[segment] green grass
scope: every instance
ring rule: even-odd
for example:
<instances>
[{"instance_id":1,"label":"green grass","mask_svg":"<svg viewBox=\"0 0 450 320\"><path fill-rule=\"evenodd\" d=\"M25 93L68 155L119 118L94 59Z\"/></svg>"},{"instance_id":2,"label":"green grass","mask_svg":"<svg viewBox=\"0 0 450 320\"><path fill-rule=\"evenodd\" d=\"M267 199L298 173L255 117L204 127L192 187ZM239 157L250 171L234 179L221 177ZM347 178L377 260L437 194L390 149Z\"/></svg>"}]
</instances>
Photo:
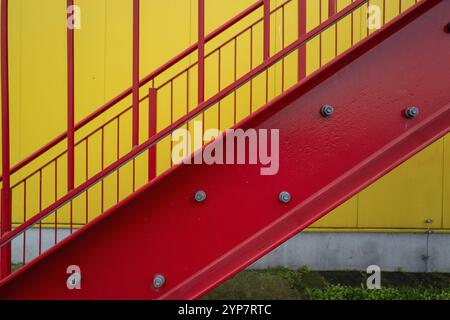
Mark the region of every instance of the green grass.
<instances>
[{"instance_id":1,"label":"green grass","mask_svg":"<svg viewBox=\"0 0 450 320\"><path fill-rule=\"evenodd\" d=\"M450 300L450 274L420 273L406 273L400 272L382 273L382 290L370 290L364 289L367 277L365 273L352 271L344 272L310 272L305 268L294 271L282 268L263 270L247 270L240 273L230 280L205 296L203 300L219 300L223 299L238 300L356 300Z\"/></svg>"}]
</instances>

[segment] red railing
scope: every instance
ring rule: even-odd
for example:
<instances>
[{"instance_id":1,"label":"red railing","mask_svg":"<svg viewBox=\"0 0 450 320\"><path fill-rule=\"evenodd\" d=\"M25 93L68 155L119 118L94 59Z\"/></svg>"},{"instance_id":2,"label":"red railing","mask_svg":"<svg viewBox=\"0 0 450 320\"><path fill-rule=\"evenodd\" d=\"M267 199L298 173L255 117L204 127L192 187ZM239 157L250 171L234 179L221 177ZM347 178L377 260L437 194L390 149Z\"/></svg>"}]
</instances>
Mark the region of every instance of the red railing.
<instances>
[{"instance_id":1,"label":"red railing","mask_svg":"<svg viewBox=\"0 0 450 320\"><path fill-rule=\"evenodd\" d=\"M117 182L116 195L116 203L120 202L120 169L129 164L132 164L132 182L131 193L136 190L136 162L141 155L148 153L148 181L156 176L155 166L156 160L155 145L183 126L188 125L199 115L203 116L208 109L220 105L224 98L234 94L234 124L237 123L236 110L237 106L236 97L239 91L245 84L249 84L249 104L251 113L255 105L253 100L254 82L261 75L265 77L265 86L266 94L263 104L269 103L268 83L269 69L279 64L281 65L281 93L287 89L285 83L285 60L298 52L305 53L306 43L317 37L322 38L322 33L350 15L352 27L350 31L353 45L353 12L371 0L356 0L350 5L310 32L306 32L306 24L300 18L306 16L300 9L305 8L303 0L299 1L299 38L292 43L286 46L284 36L286 6L294 0L289 0L270 11L268 0L259 1L234 18L208 35L204 37L204 0L199 0L199 42L194 45L143 79L139 82L139 24L136 20L139 15L139 1L133 0L134 23L133 86L128 89L77 124L72 126L69 119L69 131L60 136L40 150L14 167L10 171L3 174L3 188L11 192L20 188L23 192L23 223L10 232L11 226L1 234L0 246L3 251L10 251L11 241L17 237L22 236L23 265L30 260L27 256L27 233L37 229L37 255L42 254L42 231L43 225L54 227L54 244L58 243L62 238L90 220L89 211L89 192L96 184L101 184L100 214L104 212L104 185L105 179L115 173ZM132 105L119 111L107 121L78 141L73 143L73 155L69 140L67 150L60 152L44 164L21 179L9 188L6 188L10 174L15 173L58 145L79 130L122 101L132 94ZM255 20L248 26L206 54L204 45L247 17L263 6L263 17ZM168 90L171 98L169 105L171 117L170 125L158 132L155 128L157 97L163 90ZM270 15L282 12L282 49L277 53L270 57ZM250 45L250 64L249 71L239 77L237 70L237 56L238 38L249 33ZM216 93L205 100L205 62L213 56L217 56L218 87ZM221 84L222 63L221 65L222 49L233 44L234 56L233 81L228 84ZM185 113L176 119L174 115L174 83L182 77L186 77L185 85L187 98ZM85 173L84 182L71 187L70 176L74 177L69 157L74 161L76 148L84 148L84 161ZM121 155L121 122L129 111L132 110L132 142L124 155ZM95 174L89 176L89 142L98 136L100 140L101 164ZM148 99L149 119L148 140L139 144L139 105ZM37 212L30 219L27 209L28 186L32 179L37 179L39 183L38 193L39 203ZM105 132L112 126L116 126L116 159L109 164L105 159ZM43 172L47 170L54 170L54 198L48 206L43 206ZM263 24L263 60L257 65L253 60L253 38L257 24ZM157 80L162 74L191 55L196 50L198 54L198 61L179 71L167 79ZM198 93L198 105L189 112L190 75L195 67L199 70L197 79ZM58 197L58 169L66 156L68 160L68 186L62 196ZM86 195L84 221L74 222L73 211L74 201L82 194ZM61 222L58 211L68 210L68 232L61 232ZM306 74L304 54L299 56L298 78L302 79ZM139 89L150 82L149 94L139 98ZM336 9L334 1L330 1L329 12L334 14ZM2 222L7 211L3 211L4 200L2 203ZM4 5L7 1L2 1L2 14L4 14ZM71 109L71 98L69 93L68 105ZM3 269L3 275L8 274L8 269ZM52 223L47 219L54 214ZM8 260L6 253L1 260ZM336 55L338 41L336 32ZM69 60L69 71L73 60Z\"/></svg>"}]
</instances>

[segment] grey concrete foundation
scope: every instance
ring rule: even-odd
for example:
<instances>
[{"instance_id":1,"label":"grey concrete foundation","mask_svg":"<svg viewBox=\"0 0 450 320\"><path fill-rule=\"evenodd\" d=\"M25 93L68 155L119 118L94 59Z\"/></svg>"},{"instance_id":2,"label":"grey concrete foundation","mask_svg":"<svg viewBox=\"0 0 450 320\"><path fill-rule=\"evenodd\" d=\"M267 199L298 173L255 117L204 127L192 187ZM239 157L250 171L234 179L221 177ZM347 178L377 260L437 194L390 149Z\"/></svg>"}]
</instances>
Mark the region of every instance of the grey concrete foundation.
<instances>
[{"instance_id":1,"label":"grey concrete foundation","mask_svg":"<svg viewBox=\"0 0 450 320\"><path fill-rule=\"evenodd\" d=\"M251 266L251 268L258 269L281 266L294 269L304 266L316 271L337 271L354 270L365 271L369 265L378 265L384 271L425 272L450 272L450 234L439 234L387 233L323 233L305 232L296 236Z\"/></svg>"}]
</instances>

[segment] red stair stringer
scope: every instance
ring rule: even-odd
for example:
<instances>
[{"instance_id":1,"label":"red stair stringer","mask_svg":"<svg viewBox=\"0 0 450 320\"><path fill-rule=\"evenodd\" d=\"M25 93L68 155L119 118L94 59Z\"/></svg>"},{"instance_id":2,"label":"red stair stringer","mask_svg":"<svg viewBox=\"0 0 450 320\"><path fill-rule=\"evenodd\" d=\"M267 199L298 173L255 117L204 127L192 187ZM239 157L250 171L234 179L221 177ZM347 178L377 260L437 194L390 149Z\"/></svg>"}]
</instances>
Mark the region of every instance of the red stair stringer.
<instances>
[{"instance_id":1,"label":"red stair stringer","mask_svg":"<svg viewBox=\"0 0 450 320\"><path fill-rule=\"evenodd\" d=\"M193 299L201 296L294 235L437 139L449 132L450 120L450 63L450 35L442 31L450 20L450 1L428 0L400 17L260 110L237 126L244 129L280 129L280 172L273 176L261 176L259 165L180 165L123 201L93 222L0 283L0 299ZM68 290L66 269L70 265L79 265L82 275L82 290ZM411 121L404 117L404 108L418 105L422 114ZM330 118L322 118L319 111L323 104L332 104L337 112ZM165 275L166 285L158 291L152 288L153 277L158 274ZM206 190L208 200L198 205L192 197L197 190ZM282 191L289 191L293 198L289 204L280 204L278 194Z\"/></svg>"}]
</instances>

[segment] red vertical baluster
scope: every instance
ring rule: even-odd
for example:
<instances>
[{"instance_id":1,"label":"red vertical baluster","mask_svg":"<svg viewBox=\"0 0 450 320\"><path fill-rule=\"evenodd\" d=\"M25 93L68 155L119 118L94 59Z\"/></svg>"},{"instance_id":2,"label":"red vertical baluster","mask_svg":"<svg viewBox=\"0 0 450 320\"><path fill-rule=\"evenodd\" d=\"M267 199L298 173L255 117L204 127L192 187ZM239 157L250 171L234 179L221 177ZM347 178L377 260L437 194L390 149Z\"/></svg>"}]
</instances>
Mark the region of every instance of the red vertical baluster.
<instances>
[{"instance_id":1,"label":"red vertical baluster","mask_svg":"<svg viewBox=\"0 0 450 320\"><path fill-rule=\"evenodd\" d=\"M285 7L283 4L281 11L282 9L282 49L286 48L285 47ZM285 60L283 57L282 61L281 82L282 82L281 87L281 93L283 93L285 88Z\"/></svg>"},{"instance_id":2,"label":"red vertical baluster","mask_svg":"<svg viewBox=\"0 0 450 320\"><path fill-rule=\"evenodd\" d=\"M104 156L105 148L104 150L105 140L105 136L104 131L105 131L104 127L102 127L101 132L101 168L103 171L104 167ZM105 212L104 211L104 179L102 179L101 182L101 213Z\"/></svg>"},{"instance_id":3,"label":"red vertical baluster","mask_svg":"<svg viewBox=\"0 0 450 320\"><path fill-rule=\"evenodd\" d=\"M2 108L2 176L3 180L2 189L1 218L1 235L2 237L11 230L12 219L11 206L10 173L10 146L9 113L9 91L8 46L8 0L2 0L1 7L1 72ZM11 273L11 243L9 243L0 248L0 279L3 279Z\"/></svg>"},{"instance_id":4,"label":"red vertical baluster","mask_svg":"<svg viewBox=\"0 0 450 320\"><path fill-rule=\"evenodd\" d=\"M74 96L74 33L73 26L67 25L67 79L68 89L67 88L68 95L68 112L67 110L68 118L68 142L68 191L74 190L74 143L75 139L74 126L74 103L75 105ZM74 2L73 0L67 0L67 7L68 5L67 15L69 20L72 10L68 9L73 6Z\"/></svg>"},{"instance_id":5,"label":"red vertical baluster","mask_svg":"<svg viewBox=\"0 0 450 320\"><path fill-rule=\"evenodd\" d=\"M85 180L86 182L89 178L89 144L88 146L89 140L89 136L87 139L86 137L85 148ZM89 189L86 190L85 205L85 223L86 225L89 221Z\"/></svg>"},{"instance_id":6,"label":"red vertical baluster","mask_svg":"<svg viewBox=\"0 0 450 320\"><path fill-rule=\"evenodd\" d=\"M265 96L265 102L267 105L269 98L269 68L267 68L265 72L266 77Z\"/></svg>"},{"instance_id":7,"label":"red vertical baluster","mask_svg":"<svg viewBox=\"0 0 450 320\"><path fill-rule=\"evenodd\" d=\"M369 10L368 10L370 6L370 1L367 1L366 14L366 35L367 37L370 33L369 26L369 19L370 17Z\"/></svg>"},{"instance_id":8,"label":"red vertical baluster","mask_svg":"<svg viewBox=\"0 0 450 320\"><path fill-rule=\"evenodd\" d=\"M265 60L269 59L270 55L270 0L264 0L264 56L263 54L264 60Z\"/></svg>"},{"instance_id":9,"label":"red vertical baluster","mask_svg":"<svg viewBox=\"0 0 450 320\"><path fill-rule=\"evenodd\" d=\"M42 192L43 194L42 185L42 169L40 169L39 172L39 212L42 212ZM41 255L42 251L42 220L39 220L38 237L38 254Z\"/></svg>"},{"instance_id":10,"label":"red vertical baluster","mask_svg":"<svg viewBox=\"0 0 450 320\"><path fill-rule=\"evenodd\" d=\"M270 55L270 0L264 0L264 15L263 20L264 24L263 29L264 27L264 37L263 42L264 40L263 49L263 59L265 60L269 59ZM269 68L268 68L265 73L266 77L265 96L265 102L267 105L269 98Z\"/></svg>"},{"instance_id":11,"label":"red vertical baluster","mask_svg":"<svg viewBox=\"0 0 450 320\"><path fill-rule=\"evenodd\" d=\"M156 134L157 130L157 89L151 87L149 90L149 139ZM149 148L148 161L148 179L149 181L153 180L156 176L156 145Z\"/></svg>"},{"instance_id":12,"label":"red vertical baluster","mask_svg":"<svg viewBox=\"0 0 450 320\"><path fill-rule=\"evenodd\" d=\"M26 202L27 194L27 180L24 180L24 201L23 206L24 204L23 218L24 224L26 221L27 202L27 200ZM26 263L26 230L23 234L23 258L22 256L23 265L27 264Z\"/></svg>"},{"instance_id":13,"label":"red vertical baluster","mask_svg":"<svg viewBox=\"0 0 450 320\"><path fill-rule=\"evenodd\" d=\"M337 12L337 6L336 1L338 0L329 0L328 17L330 18L336 14ZM335 37L335 57L337 57L338 53L338 22L336 22L334 27Z\"/></svg>"},{"instance_id":14,"label":"red vertical baluster","mask_svg":"<svg viewBox=\"0 0 450 320\"><path fill-rule=\"evenodd\" d=\"M323 32L320 32L318 38L319 36L319 66L322 67L322 36ZM320 25L323 21L322 6L322 1L320 0L319 3L319 23Z\"/></svg>"},{"instance_id":15,"label":"red vertical baluster","mask_svg":"<svg viewBox=\"0 0 450 320\"><path fill-rule=\"evenodd\" d=\"M204 103L205 95L205 0L198 0L198 104ZM204 127L205 115L206 114L202 113L202 134L203 136ZM203 144L203 138L202 140L202 146Z\"/></svg>"},{"instance_id":16,"label":"red vertical baluster","mask_svg":"<svg viewBox=\"0 0 450 320\"><path fill-rule=\"evenodd\" d=\"M253 68L253 27L251 27L250 30L250 72ZM250 87L249 91L250 91L249 97L250 113L251 115L253 112L253 79L250 79Z\"/></svg>"},{"instance_id":17,"label":"red vertical baluster","mask_svg":"<svg viewBox=\"0 0 450 320\"><path fill-rule=\"evenodd\" d=\"M137 146L139 143L139 59L140 55L139 54L140 46L139 42L140 32L140 5L139 0L133 0L133 121L133 133L132 142L133 146Z\"/></svg>"},{"instance_id":18,"label":"red vertical baluster","mask_svg":"<svg viewBox=\"0 0 450 320\"><path fill-rule=\"evenodd\" d=\"M57 177L58 167L58 157L55 161L55 172L54 170L55 179L54 184L55 182L55 187L54 202L56 202L58 198L58 181ZM55 228L54 241L55 245L57 244L58 240L58 211L56 210L54 214L55 216Z\"/></svg>"},{"instance_id":19,"label":"red vertical baluster","mask_svg":"<svg viewBox=\"0 0 450 320\"><path fill-rule=\"evenodd\" d=\"M237 65L238 47L238 41L236 36L234 39L234 80L236 83L237 79ZM236 124L237 120L237 90L235 90L234 93L234 124ZM220 125L219 128L220 130Z\"/></svg>"},{"instance_id":20,"label":"red vertical baluster","mask_svg":"<svg viewBox=\"0 0 450 320\"><path fill-rule=\"evenodd\" d=\"M120 158L120 117L121 116L117 117L117 147L116 145L117 160L121 159ZM116 182L117 187L116 190L116 198L118 204L120 197L120 168L117 169Z\"/></svg>"},{"instance_id":21,"label":"red vertical baluster","mask_svg":"<svg viewBox=\"0 0 450 320\"><path fill-rule=\"evenodd\" d=\"M329 0L329 6L328 10L329 14L329 17L331 17L336 14L337 10L336 5L336 0Z\"/></svg>"},{"instance_id":22,"label":"red vertical baluster","mask_svg":"<svg viewBox=\"0 0 450 320\"><path fill-rule=\"evenodd\" d=\"M67 61L68 105L68 154L67 152L68 160L68 191L73 190L75 185L74 178L74 160L75 146L74 109L75 105L74 94L74 31L72 27L68 25L67 28ZM73 231L73 203L71 200L70 205L70 235ZM74 2L73 0L67 0L67 4L68 8L73 6ZM72 10L68 10L68 20Z\"/></svg>"},{"instance_id":23,"label":"red vertical baluster","mask_svg":"<svg viewBox=\"0 0 450 320\"><path fill-rule=\"evenodd\" d=\"M74 233L73 232L73 201L70 201L70 222L69 220L70 228L70 234Z\"/></svg>"},{"instance_id":24,"label":"red vertical baluster","mask_svg":"<svg viewBox=\"0 0 450 320\"><path fill-rule=\"evenodd\" d=\"M170 98L170 123L173 124L174 120L174 85L173 78L170 82L170 93L171 91ZM170 152L171 152L170 156L171 168L173 165L173 159L172 155L173 147L173 141L172 136L171 134L170 145Z\"/></svg>"},{"instance_id":25,"label":"red vertical baluster","mask_svg":"<svg viewBox=\"0 0 450 320\"><path fill-rule=\"evenodd\" d=\"M190 87L189 82L190 74L190 70L188 67L186 75L186 114L190 113L189 112L190 106ZM190 143L189 139L186 139L186 150L190 150ZM186 124L186 129L189 133L189 120ZM189 151L188 154L185 156L189 156ZM156 151L156 145L154 148L155 148Z\"/></svg>"},{"instance_id":26,"label":"red vertical baluster","mask_svg":"<svg viewBox=\"0 0 450 320\"><path fill-rule=\"evenodd\" d=\"M354 11L352 11L351 16L351 46L355 45L354 44Z\"/></svg>"},{"instance_id":27,"label":"red vertical baluster","mask_svg":"<svg viewBox=\"0 0 450 320\"><path fill-rule=\"evenodd\" d=\"M136 161L135 157L132 161L132 192L135 192L136 188Z\"/></svg>"},{"instance_id":28,"label":"red vertical baluster","mask_svg":"<svg viewBox=\"0 0 450 320\"><path fill-rule=\"evenodd\" d=\"M298 0L298 38L306 34L306 25L307 27L306 20L307 16L306 13L307 9L306 5L307 0ZM299 81L306 77L306 44L302 44L298 51L299 58L298 61L298 81Z\"/></svg>"}]
</instances>

